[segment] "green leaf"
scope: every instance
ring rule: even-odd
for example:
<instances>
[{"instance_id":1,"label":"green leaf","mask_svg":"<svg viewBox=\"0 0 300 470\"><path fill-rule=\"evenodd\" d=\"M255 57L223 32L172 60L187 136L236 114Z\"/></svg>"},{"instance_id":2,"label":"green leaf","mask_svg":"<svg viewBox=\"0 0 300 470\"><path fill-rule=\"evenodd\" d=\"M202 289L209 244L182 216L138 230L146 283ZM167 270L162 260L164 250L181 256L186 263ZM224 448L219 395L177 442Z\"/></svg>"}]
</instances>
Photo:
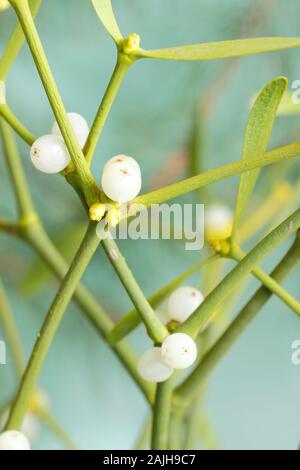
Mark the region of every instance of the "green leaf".
<instances>
[{"instance_id":1,"label":"green leaf","mask_svg":"<svg viewBox=\"0 0 300 470\"><path fill-rule=\"evenodd\" d=\"M0 80L5 80L8 73L13 63L20 51L24 43L25 39L23 31L19 21L4 51L0 61ZM37 14L41 4L41 0L29 0L29 5L33 19Z\"/></svg>"},{"instance_id":2,"label":"green leaf","mask_svg":"<svg viewBox=\"0 0 300 470\"><path fill-rule=\"evenodd\" d=\"M270 138L273 126L281 100L286 90L288 81L285 77L280 77L272 80L267 84L255 100L247 124L244 139L242 159L248 159L256 156L266 151ZM259 174L260 168L241 174L233 226L232 236L232 240L235 240L240 219L247 205Z\"/></svg>"},{"instance_id":3,"label":"green leaf","mask_svg":"<svg viewBox=\"0 0 300 470\"><path fill-rule=\"evenodd\" d=\"M121 42L123 38L114 15L111 3L111 0L92 0L93 6L98 16L104 27L117 45Z\"/></svg>"},{"instance_id":4,"label":"green leaf","mask_svg":"<svg viewBox=\"0 0 300 470\"><path fill-rule=\"evenodd\" d=\"M300 113L300 107L299 98L294 97L294 92L289 91L291 90L286 90L286 91L283 96L277 112L277 116L282 116L299 115ZM252 107L258 95L256 94L250 101L250 108Z\"/></svg>"},{"instance_id":5,"label":"green leaf","mask_svg":"<svg viewBox=\"0 0 300 470\"><path fill-rule=\"evenodd\" d=\"M291 48L298 47L300 46L300 38L275 37L273 38L257 38L206 43L154 50L145 50L141 49L138 54L138 57L147 58L153 58L169 60L205 60L222 59L242 56L274 51Z\"/></svg>"}]
</instances>

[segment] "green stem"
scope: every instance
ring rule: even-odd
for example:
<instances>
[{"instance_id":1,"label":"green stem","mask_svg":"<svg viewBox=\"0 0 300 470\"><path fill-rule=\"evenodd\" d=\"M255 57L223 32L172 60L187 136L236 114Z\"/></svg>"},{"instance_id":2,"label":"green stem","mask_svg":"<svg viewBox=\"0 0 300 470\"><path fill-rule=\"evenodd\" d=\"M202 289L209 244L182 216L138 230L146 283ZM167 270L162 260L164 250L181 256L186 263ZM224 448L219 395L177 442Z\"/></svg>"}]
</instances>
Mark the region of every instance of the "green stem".
<instances>
[{"instance_id":1,"label":"green stem","mask_svg":"<svg viewBox=\"0 0 300 470\"><path fill-rule=\"evenodd\" d=\"M218 255L214 255L190 268L174 279L149 297L147 300L153 309L157 308L170 293L174 290L185 280L203 267L209 265L213 260L217 259ZM123 316L114 326L107 336L108 344L115 344L130 333L140 324L141 320L139 313L136 309L133 309Z\"/></svg>"},{"instance_id":2,"label":"green stem","mask_svg":"<svg viewBox=\"0 0 300 470\"><path fill-rule=\"evenodd\" d=\"M65 108L49 65L39 36L34 23L27 0L13 0L11 3L15 10L18 17L27 41L50 104L58 124L76 170L79 176L88 206L99 200L99 191L85 159L84 155L76 138L66 112Z\"/></svg>"},{"instance_id":3,"label":"green stem","mask_svg":"<svg viewBox=\"0 0 300 470\"><path fill-rule=\"evenodd\" d=\"M78 447L65 431L57 420L51 412L47 409L44 408L37 411L37 414L39 417L47 426L60 440L63 444L66 449L69 450L78 450Z\"/></svg>"},{"instance_id":4,"label":"green stem","mask_svg":"<svg viewBox=\"0 0 300 470\"><path fill-rule=\"evenodd\" d=\"M264 284L264 286L268 288L272 293L276 295L291 309L300 317L300 302L296 299L290 294L277 282L270 276L265 273L261 268L255 267L252 271L253 275ZM244 252L238 247L234 246L232 249L232 255L235 260L239 262L246 256Z\"/></svg>"},{"instance_id":5,"label":"green stem","mask_svg":"<svg viewBox=\"0 0 300 470\"><path fill-rule=\"evenodd\" d=\"M246 158L237 162L222 166L193 177L185 179L179 182L166 186L164 188L139 196L133 202L148 207L154 204L159 204L213 183L251 170L280 162L296 157L300 155L300 141L295 142L295 143L267 152L261 154L255 157L250 158Z\"/></svg>"},{"instance_id":6,"label":"green stem","mask_svg":"<svg viewBox=\"0 0 300 470\"><path fill-rule=\"evenodd\" d=\"M0 115L15 131L27 144L31 146L34 142L37 139L31 133L22 123L15 115L9 107L5 104L1 104L0 107Z\"/></svg>"},{"instance_id":7,"label":"green stem","mask_svg":"<svg viewBox=\"0 0 300 470\"><path fill-rule=\"evenodd\" d=\"M59 279L63 279L68 269L68 265L57 250L41 226L34 225L27 229L25 238L43 260L49 268ZM80 308L85 314L89 320L104 339L113 326L113 323L109 317L95 298L81 283L76 288L74 295L74 299ZM117 356L141 390L149 402L153 402L153 387L150 383L143 381L137 371L137 362L135 354L128 344L123 341L113 347L113 350Z\"/></svg>"},{"instance_id":8,"label":"green stem","mask_svg":"<svg viewBox=\"0 0 300 470\"><path fill-rule=\"evenodd\" d=\"M178 327L176 331L191 334L196 336L198 332L204 329L206 325L210 323L217 309L226 299L241 283L256 266L281 243L300 227L300 209L298 209L254 247L247 255L232 271L228 273L218 286L209 294L199 308L189 317L187 321Z\"/></svg>"},{"instance_id":9,"label":"green stem","mask_svg":"<svg viewBox=\"0 0 300 470\"><path fill-rule=\"evenodd\" d=\"M117 62L113 73L100 105L93 123L83 151L86 156L87 163L90 165L98 142L101 136L103 129L112 106L118 91L125 77L127 71L131 64L131 63L124 55L119 53Z\"/></svg>"},{"instance_id":10,"label":"green stem","mask_svg":"<svg viewBox=\"0 0 300 470\"><path fill-rule=\"evenodd\" d=\"M152 437L151 442L151 446L152 450L168 450L168 445L169 425L171 408L172 392L172 387L173 381L171 377L170 379L162 383L157 384L156 394L153 415Z\"/></svg>"},{"instance_id":11,"label":"green stem","mask_svg":"<svg viewBox=\"0 0 300 470\"><path fill-rule=\"evenodd\" d=\"M99 240L96 234L96 230L95 223L90 223L85 236L79 249L75 256L68 272L62 283L52 304L34 347L31 357L24 374L21 383L16 399L12 407L6 428L9 429L19 429L25 416L29 401L36 384L43 365L52 342L77 285L99 244Z\"/></svg>"},{"instance_id":12,"label":"green stem","mask_svg":"<svg viewBox=\"0 0 300 470\"><path fill-rule=\"evenodd\" d=\"M0 280L0 319L3 325L4 331L7 338L9 346L11 350L17 373L18 377L22 376L24 369L24 357L21 343L19 337L15 321L3 286Z\"/></svg>"},{"instance_id":13,"label":"green stem","mask_svg":"<svg viewBox=\"0 0 300 470\"><path fill-rule=\"evenodd\" d=\"M23 171L19 154L15 139L14 138L13 133L8 124L0 117L0 128L2 136L4 149L4 154L10 175L17 201L19 214L22 223L25 224L37 218L34 210L32 201Z\"/></svg>"},{"instance_id":14,"label":"green stem","mask_svg":"<svg viewBox=\"0 0 300 470\"><path fill-rule=\"evenodd\" d=\"M264 306L272 296L272 292L264 286L261 286L247 303L236 318L231 324L212 348L206 353L198 366L190 376L176 389L174 397L176 402L188 404L199 392L200 387L202 387L210 373L216 366L235 343ZM298 234L295 242L280 262L273 271L271 275L278 283L282 283L291 272L300 263L300 235Z\"/></svg>"},{"instance_id":15,"label":"green stem","mask_svg":"<svg viewBox=\"0 0 300 470\"><path fill-rule=\"evenodd\" d=\"M160 321L147 300L144 295L126 262L125 258L121 254L116 243L109 235L102 243L106 253L116 272L134 305L137 310L138 311L150 337L155 343L161 343L168 334L168 330Z\"/></svg>"},{"instance_id":16,"label":"green stem","mask_svg":"<svg viewBox=\"0 0 300 470\"><path fill-rule=\"evenodd\" d=\"M18 236L22 235L21 234L22 227L17 223L8 221L4 219L0 219L0 230L7 233L8 234Z\"/></svg>"},{"instance_id":17,"label":"green stem","mask_svg":"<svg viewBox=\"0 0 300 470\"><path fill-rule=\"evenodd\" d=\"M5 80L10 69L16 58L24 43L25 39L22 29L20 24L18 24L10 39L2 56L0 62L0 80L4 81ZM41 0L30 0L29 2L32 16L35 17L39 9L41 4Z\"/></svg>"},{"instance_id":18,"label":"green stem","mask_svg":"<svg viewBox=\"0 0 300 470\"><path fill-rule=\"evenodd\" d=\"M7 124L2 120L0 120L0 130L3 126L4 131L3 136L5 148L5 155L16 197L20 210L21 224L6 224L0 227L8 231L25 239L34 249L58 278L62 280L68 271L69 266L55 247L38 221L33 205L13 133ZM79 284L75 292L75 300L99 333L104 336L113 328L113 323L94 297L85 287ZM137 372L136 357L131 348L124 341L116 345L113 349L116 354L128 371L147 399L151 402L153 398L154 391L152 385L142 380Z\"/></svg>"}]
</instances>

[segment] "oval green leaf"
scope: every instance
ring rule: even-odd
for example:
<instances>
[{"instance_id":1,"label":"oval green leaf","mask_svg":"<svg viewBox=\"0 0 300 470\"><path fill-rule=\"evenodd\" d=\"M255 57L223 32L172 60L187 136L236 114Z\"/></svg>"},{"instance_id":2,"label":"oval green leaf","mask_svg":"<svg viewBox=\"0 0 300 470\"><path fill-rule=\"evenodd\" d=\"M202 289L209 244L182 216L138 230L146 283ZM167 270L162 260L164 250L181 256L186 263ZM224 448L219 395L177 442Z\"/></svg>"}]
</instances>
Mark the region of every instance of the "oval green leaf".
<instances>
[{"instance_id":1,"label":"oval green leaf","mask_svg":"<svg viewBox=\"0 0 300 470\"><path fill-rule=\"evenodd\" d=\"M274 122L283 96L286 90L288 81L285 77L280 77L272 80L266 85L256 99L251 110L245 132L242 156L242 159L248 159L256 156L264 152L267 148L270 138ZM236 241L237 231L241 217L247 205L259 175L260 169L255 169L241 175L238 193L232 233L232 241Z\"/></svg>"},{"instance_id":2,"label":"oval green leaf","mask_svg":"<svg viewBox=\"0 0 300 470\"><path fill-rule=\"evenodd\" d=\"M300 38L277 37L271 38L265 37L267 38L256 38L236 40L231 40L219 42L214 42L176 47L156 50L145 50L141 49L138 54L138 57L145 58L153 58L169 60L209 60L230 58L256 54L298 47L300 46Z\"/></svg>"},{"instance_id":3,"label":"oval green leaf","mask_svg":"<svg viewBox=\"0 0 300 470\"><path fill-rule=\"evenodd\" d=\"M114 14L112 7L111 0L92 0L93 6L101 22L106 30L115 42L118 45L123 39L116 20Z\"/></svg>"}]
</instances>

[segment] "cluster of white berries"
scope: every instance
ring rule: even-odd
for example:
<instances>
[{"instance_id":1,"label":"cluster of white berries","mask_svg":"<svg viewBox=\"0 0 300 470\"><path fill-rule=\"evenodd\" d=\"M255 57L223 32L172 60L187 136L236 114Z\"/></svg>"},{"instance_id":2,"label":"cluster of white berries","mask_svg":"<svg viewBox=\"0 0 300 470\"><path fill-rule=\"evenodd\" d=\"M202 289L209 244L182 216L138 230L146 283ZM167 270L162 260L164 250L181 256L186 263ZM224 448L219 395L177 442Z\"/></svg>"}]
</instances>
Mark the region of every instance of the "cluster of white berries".
<instances>
[{"instance_id":1,"label":"cluster of white berries","mask_svg":"<svg viewBox=\"0 0 300 470\"><path fill-rule=\"evenodd\" d=\"M32 145L30 153L31 159L33 164L39 171L50 174L58 173L64 170L68 165L70 161L70 156L61 134L58 124L55 122L52 128L52 133L38 138ZM89 133L89 127L85 119L80 114L74 113L68 113L68 116L75 135L81 148L83 148Z\"/></svg>"},{"instance_id":2,"label":"cluster of white berries","mask_svg":"<svg viewBox=\"0 0 300 470\"><path fill-rule=\"evenodd\" d=\"M197 357L197 347L195 342L189 335L182 333L174 333L167 336L160 347L154 347L143 353L138 362L138 372L144 380L154 382L162 382L168 379L172 374L175 369L184 369L190 367L195 361ZM193 287L184 286L177 289L170 295L166 309L160 310L157 313L162 322L166 324L173 320L182 323L197 309L204 299L202 293Z\"/></svg>"},{"instance_id":3,"label":"cluster of white berries","mask_svg":"<svg viewBox=\"0 0 300 470\"><path fill-rule=\"evenodd\" d=\"M26 436L22 433L18 431L12 430L10 431L6 431L0 434L0 450L31 450L30 444Z\"/></svg>"},{"instance_id":4,"label":"cluster of white berries","mask_svg":"<svg viewBox=\"0 0 300 470\"><path fill-rule=\"evenodd\" d=\"M124 203L132 200L140 193L142 183L140 166L137 161L132 157L124 155L117 155L109 160L105 165L103 169L101 184L103 192L112 200L120 203Z\"/></svg>"}]
</instances>

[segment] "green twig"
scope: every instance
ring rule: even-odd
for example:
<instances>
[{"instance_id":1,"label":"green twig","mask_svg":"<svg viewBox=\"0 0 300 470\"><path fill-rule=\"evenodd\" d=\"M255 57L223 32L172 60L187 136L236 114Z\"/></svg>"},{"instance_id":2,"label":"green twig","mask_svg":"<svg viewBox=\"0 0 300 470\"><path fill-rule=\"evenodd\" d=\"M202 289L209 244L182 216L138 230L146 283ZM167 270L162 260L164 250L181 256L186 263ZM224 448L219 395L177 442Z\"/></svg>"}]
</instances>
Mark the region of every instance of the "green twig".
<instances>
[{"instance_id":1,"label":"green twig","mask_svg":"<svg viewBox=\"0 0 300 470\"><path fill-rule=\"evenodd\" d=\"M19 429L25 416L28 404L33 391L35 389L38 378L49 349L67 307L79 281L90 261L99 244L99 240L96 234L95 223L90 223L85 236L79 249L75 256L68 272L62 283L52 304L34 347L31 357L24 374L21 383L16 399L11 410L6 429Z\"/></svg>"},{"instance_id":2,"label":"green twig","mask_svg":"<svg viewBox=\"0 0 300 470\"><path fill-rule=\"evenodd\" d=\"M0 115L15 131L27 144L31 146L34 142L36 139L33 135L23 124L15 115L9 107L5 104L1 104L0 107Z\"/></svg>"},{"instance_id":3,"label":"green twig","mask_svg":"<svg viewBox=\"0 0 300 470\"><path fill-rule=\"evenodd\" d=\"M213 260L217 259L218 255L213 255L201 262L185 271L163 287L150 296L147 300L153 309L157 308L169 294L185 280L203 267L209 265ZM114 326L107 336L107 339L110 344L115 344L135 329L140 324L141 320L139 313L136 309L133 309L123 316Z\"/></svg>"},{"instance_id":4,"label":"green twig","mask_svg":"<svg viewBox=\"0 0 300 470\"><path fill-rule=\"evenodd\" d=\"M273 278L267 274L259 267L255 267L252 271L253 275L264 284L264 286L268 288L274 294L278 297L292 310L300 317L300 302L296 299L290 294L277 282ZM233 257L236 261L240 262L246 255L238 246L233 246L231 252Z\"/></svg>"},{"instance_id":5,"label":"green twig","mask_svg":"<svg viewBox=\"0 0 300 470\"><path fill-rule=\"evenodd\" d=\"M152 450L166 450L168 447L169 425L171 408L172 393L172 389L173 379L171 378L165 382L161 383L160 382L157 386L155 402L153 414L153 422L152 433L151 446Z\"/></svg>"},{"instance_id":6,"label":"green twig","mask_svg":"<svg viewBox=\"0 0 300 470\"><path fill-rule=\"evenodd\" d=\"M106 253L115 270L134 305L137 310L138 311L150 337L157 343L161 343L168 334L168 331L154 312L151 306L145 297L126 262L114 240L108 236L102 243Z\"/></svg>"},{"instance_id":7,"label":"green twig","mask_svg":"<svg viewBox=\"0 0 300 470\"><path fill-rule=\"evenodd\" d=\"M213 169L199 175L188 178L176 183L166 186L163 188L140 196L135 199L134 203L143 205L147 207L153 204L159 204L193 191L202 187L238 174L290 159L300 155L300 141L296 142L259 155L250 159L243 160Z\"/></svg>"},{"instance_id":8,"label":"green twig","mask_svg":"<svg viewBox=\"0 0 300 470\"><path fill-rule=\"evenodd\" d=\"M28 4L27 0L13 0L11 3L17 14L24 33L30 49L46 93L69 152L73 163L80 179L81 185L86 198L87 204L90 205L99 200L99 191L91 173L67 115L65 108L49 65L39 36L34 23Z\"/></svg>"},{"instance_id":9,"label":"green twig","mask_svg":"<svg viewBox=\"0 0 300 470\"><path fill-rule=\"evenodd\" d=\"M251 298L243 309L217 342L205 355L199 365L192 374L188 377L186 381L177 388L175 394L175 400L183 401L188 404L199 392L199 389L205 382L209 374L229 350L235 343L271 297L273 293L264 286L261 286ZM294 243L287 253L273 271L271 275L280 284L300 262L300 238L299 233Z\"/></svg>"},{"instance_id":10,"label":"green twig","mask_svg":"<svg viewBox=\"0 0 300 470\"><path fill-rule=\"evenodd\" d=\"M33 225L26 230L25 238L29 244L38 254L45 263L58 279L63 279L68 269L68 265L46 234L43 228L39 225ZM74 295L74 299L78 305L101 336L105 337L112 328L114 324L95 298L81 283L76 288ZM133 351L126 342L122 341L113 347L113 350L119 359L123 364L148 401L152 402L154 393L152 384L143 381L137 371L137 360Z\"/></svg>"},{"instance_id":11,"label":"green twig","mask_svg":"<svg viewBox=\"0 0 300 470\"><path fill-rule=\"evenodd\" d=\"M29 245L33 248L44 261L49 268L58 278L62 280L68 271L69 266L55 247L47 235L43 227L39 222L33 206L29 190L16 144L13 133L6 123L0 120L0 129L4 130L2 136L4 141L6 162L10 171L11 180L13 185L21 219L21 223L17 224L11 224L0 227L4 229L9 229L9 233L17 235L25 239ZM112 329L113 325L112 321L94 297L83 285L79 284L75 292L74 297L79 306L100 334L104 336ZM137 371L135 354L129 346L123 341L116 345L113 349L136 383L149 401L153 401L153 387L148 383L142 380Z\"/></svg>"},{"instance_id":12,"label":"green twig","mask_svg":"<svg viewBox=\"0 0 300 470\"><path fill-rule=\"evenodd\" d=\"M7 123L0 117L0 129L1 131L4 149L4 154L16 197L20 219L21 223L25 224L36 220L36 214L33 208L33 204L24 174L16 142L12 131Z\"/></svg>"},{"instance_id":13,"label":"green twig","mask_svg":"<svg viewBox=\"0 0 300 470\"><path fill-rule=\"evenodd\" d=\"M228 273L222 281L206 298L199 308L190 316L186 322L178 327L176 331L183 332L194 335L203 330L211 321L217 309L226 299L241 283L256 266L281 243L300 227L300 209L298 209L253 248L247 255L232 271Z\"/></svg>"},{"instance_id":14,"label":"green twig","mask_svg":"<svg viewBox=\"0 0 300 470\"><path fill-rule=\"evenodd\" d=\"M4 332L8 340L9 347L10 347L18 378L21 377L24 370L24 359L22 347L19 337L14 317L11 310L4 288L0 280L0 320L3 324Z\"/></svg>"},{"instance_id":15,"label":"green twig","mask_svg":"<svg viewBox=\"0 0 300 470\"><path fill-rule=\"evenodd\" d=\"M98 142L100 138L106 121L118 91L125 77L127 71L131 63L124 55L119 53L117 63L110 81L104 95L96 115L86 142L83 151L86 157L89 166L91 162Z\"/></svg>"},{"instance_id":16,"label":"green twig","mask_svg":"<svg viewBox=\"0 0 300 470\"><path fill-rule=\"evenodd\" d=\"M21 236L22 228L18 223L12 222L4 219L0 219L0 231L6 232L7 233L11 235L20 236Z\"/></svg>"}]
</instances>

